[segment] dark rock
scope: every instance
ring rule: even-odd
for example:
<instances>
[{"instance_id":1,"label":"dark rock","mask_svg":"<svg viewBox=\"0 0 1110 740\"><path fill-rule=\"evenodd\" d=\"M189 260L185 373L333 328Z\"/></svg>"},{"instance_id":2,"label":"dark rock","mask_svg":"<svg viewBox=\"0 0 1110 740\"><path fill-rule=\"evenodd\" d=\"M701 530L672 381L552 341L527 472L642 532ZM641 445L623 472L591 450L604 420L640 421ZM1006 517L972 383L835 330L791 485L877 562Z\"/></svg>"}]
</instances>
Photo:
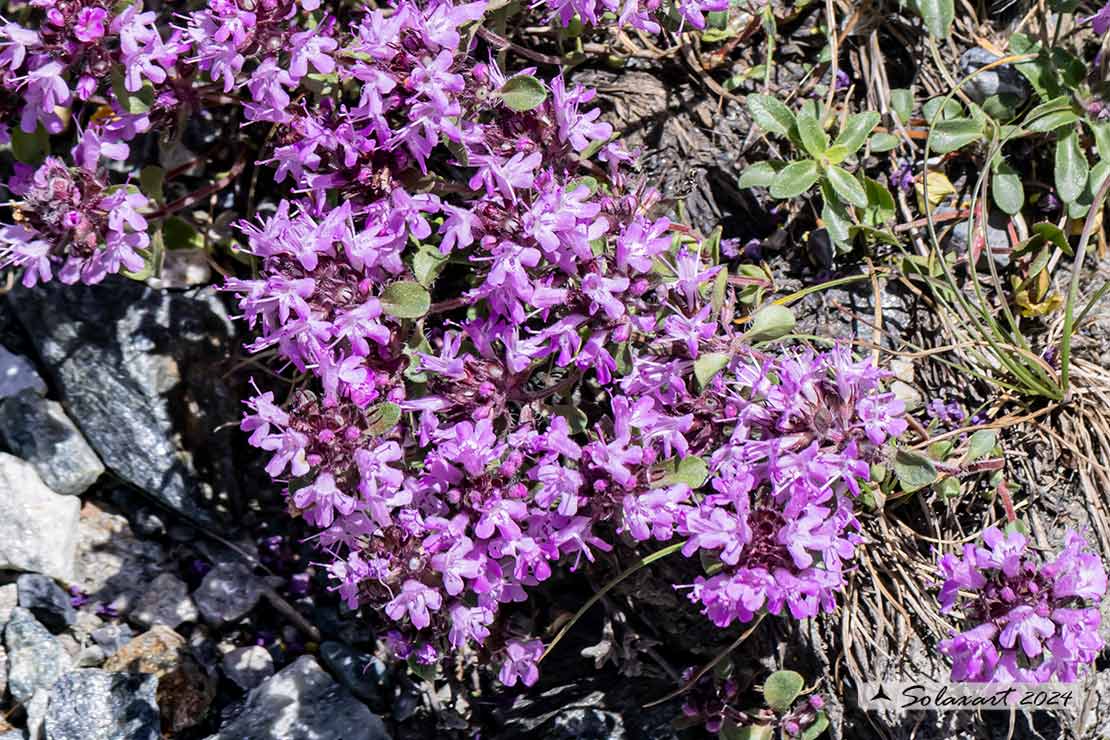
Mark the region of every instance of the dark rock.
<instances>
[{"instance_id":1,"label":"dark rock","mask_svg":"<svg viewBox=\"0 0 1110 740\"><path fill-rule=\"evenodd\" d=\"M230 651L224 657L222 663L224 672L230 680L241 688L249 690L254 688L274 674L274 666L272 657L267 649L257 645L238 648Z\"/></svg>"},{"instance_id":2,"label":"dark rock","mask_svg":"<svg viewBox=\"0 0 1110 740\"><path fill-rule=\"evenodd\" d=\"M119 615L127 615L132 611L146 592L150 583L164 570L165 552L158 542L141 539L135 536L126 518L103 510L91 502L86 502L81 512L77 558L77 582L88 595L91 602L110 608Z\"/></svg>"},{"instance_id":3,"label":"dark rock","mask_svg":"<svg viewBox=\"0 0 1110 740\"><path fill-rule=\"evenodd\" d=\"M377 707L383 704L380 688L385 678L386 668L382 662L373 656L357 651L342 643L331 641L320 644L319 656L324 665L338 681L356 696Z\"/></svg>"},{"instance_id":4,"label":"dark rock","mask_svg":"<svg viewBox=\"0 0 1110 740\"><path fill-rule=\"evenodd\" d=\"M14 454L32 464L48 486L57 493L68 495L79 495L89 488L104 471L103 465L74 424L66 415L60 404L41 397L30 389L0 402L0 437Z\"/></svg>"},{"instance_id":5,"label":"dark rock","mask_svg":"<svg viewBox=\"0 0 1110 740\"><path fill-rule=\"evenodd\" d=\"M8 454L0 453L0 569L7 569L42 573L66 582L73 579L80 501L74 497L60 495L50 490L30 464Z\"/></svg>"},{"instance_id":6,"label":"dark rock","mask_svg":"<svg viewBox=\"0 0 1110 740\"><path fill-rule=\"evenodd\" d=\"M202 616L210 623L217 626L239 620L254 608L262 594L262 584L247 566L239 562L225 562L219 564L206 574L201 584L192 596Z\"/></svg>"},{"instance_id":7,"label":"dark rock","mask_svg":"<svg viewBox=\"0 0 1110 740\"><path fill-rule=\"evenodd\" d=\"M149 583L145 592L139 599L130 616L132 620L144 626L159 624L174 628L185 622L197 621L198 613L197 607L189 596L187 584L170 573L163 573Z\"/></svg>"},{"instance_id":8,"label":"dark rock","mask_svg":"<svg viewBox=\"0 0 1110 740\"><path fill-rule=\"evenodd\" d=\"M13 698L20 703L30 700L38 690L47 690L70 668L70 660L60 642L36 620L30 611L17 607L13 611L4 632L9 664L8 687Z\"/></svg>"},{"instance_id":9,"label":"dark rock","mask_svg":"<svg viewBox=\"0 0 1110 740\"><path fill-rule=\"evenodd\" d=\"M240 712L214 735L209 740L354 740L381 740L389 737L381 719L339 685L309 656L303 656L250 692Z\"/></svg>"},{"instance_id":10,"label":"dark rock","mask_svg":"<svg viewBox=\"0 0 1110 740\"><path fill-rule=\"evenodd\" d=\"M39 622L55 633L61 632L76 622L76 613L70 601L69 595L51 578L37 574L23 574L17 580L19 606L28 609L37 618Z\"/></svg>"},{"instance_id":11,"label":"dark rock","mask_svg":"<svg viewBox=\"0 0 1110 740\"><path fill-rule=\"evenodd\" d=\"M157 740L161 737L159 711L155 698L158 679L151 675L128 673L112 673L94 669L81 669L66 674L54 686L51 692L45 722L47 740Z\"/></svg>"},{"instance_id":12,"label":"dark rock","mask_svg":"<svg viewBox=\"0 0 1110 740\"><path fill-rule=\"evenodd\" d=\"M963 89L971 99L983 107L990 115L1000 118L1008 118L1027 101L1032 92L1031 87L1025 78L1016 68L1009 64L1004 64L979 73L963 85ZM1000 59L1000 57L978 46L969 48L961 57L959 63L961 76L966 76L987 65Z\"/></svg>"},{"instance_id":13,"label":"dark rock","mask_svg":"<svg viewBox=\"0 0 1110 740\"><path fill-rule=\"evenodd\" d=\"M184 638L169 628L159 625L131 640L105 662L103 670L152 674L158 677L157 702L161 711L163 728L167 733L174 734L200 723L206 715L216 693L216 681L200 664L193 655Z\"/></svg>"},{"instance_id":14,"label":"dark rock","mask_svg":"<svg viewBox=\"0 0 1110 740\"><path fill-rule=\"evenodd\" d=\"M105 657L111 657L132 640L133 632L128 624L107 624L91 632L91 639L103 650Z\"/></svg>"},{"instance_id":15,"label":"dark rock","mask_svg":"<svg viewBox=\"0 0 1110 740\"><path fill-rule=\"evenodd\" d=\"M0 399L7 398L18 394L26 390L30 390L39 395L44 395L47 390L46 385L27 358L13 353L0 344Z\"/></svg>"},{"instance_id":16,"label":"dark rock","mask_svg":"<svg viewBox=\"0 0 1110 740\"><path fill-rule=\"evenodd\" d=\"M54 281L31 290L14 289L7 300L28 333L61 395L62 403L109 470L166 506L193 520L210 519L202 505L204 487L197 467L212 466L210 479L229 486L236 479L230 455L231 430L216 430L239 413L216 365L233 345L234 329L223 305L212 289L179 293L153 290L131 280L113 277L98 286L66 286ZM194 458L193 451L205 452Z\"/></svg>"}]
</instances>

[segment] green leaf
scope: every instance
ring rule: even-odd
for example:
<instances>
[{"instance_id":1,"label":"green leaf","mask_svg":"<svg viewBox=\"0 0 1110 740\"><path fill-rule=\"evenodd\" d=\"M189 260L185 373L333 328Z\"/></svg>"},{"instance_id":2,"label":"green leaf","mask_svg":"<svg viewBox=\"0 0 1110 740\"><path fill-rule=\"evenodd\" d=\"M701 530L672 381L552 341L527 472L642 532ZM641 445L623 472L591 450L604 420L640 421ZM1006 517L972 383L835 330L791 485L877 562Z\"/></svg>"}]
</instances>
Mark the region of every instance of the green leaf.
<instances>
[{"instance_id":1,"label":"green leaf","mask_svg":"<svg viewBox=\"0 0 1110 740\"><path fill-rule=\"evenodd\" d=\"M413 272L418 282L425 287L430 287L448 262L448 257L440 252L438 248L429 245L421 244L413 257Z\"/></svg>"},{"instance_id":2,"label":"green leaf","mask_svg":"<svg viewBox=\"0 0 1110 740\"><path fill-rule=\"evenodd\" d=\"M515 111L526 112L534 109L543 103L547 96L547 90L543 83L531 75L520 74L511 78L504 83L499 91L501 98L508 107Z\"/></svg>"},{"instance_id":3,"label":"green leaf","mask_svg":"<svg viewBox=\"0 0 1110 740\"><path fill-rule=\"evenodd\" d=\"M1093 133L1098 153L1101 159L1110 160L1110 122L1093 122L1087 121L1088 125Z\"/></svg>"},{"instance_id":4,"label":"green leaf","mask_svg":"<svg viewBox=\"0 0 1110 740\"><path fill-rule=\"evenodd\" d=\"M955 100L937 96L926 101L922 108L922 114L927 123L931 123L936 119L941 121L954 119L962 116L962 106Z\"/></svg>"},{"instance_id":5,"label":"green leaf","mask_svg":"<svg viewBox=\"0 0 1110 740\"><path fill-rule=\"evenodd\" d=\"M1035 133L1041 133L1050 132L1062 127L1075 124L1079 119L1078 115L1071 110L1056 110L1046 112L1034 117L1033 112L1027 117L1028 123L1024 125L1025 130Z\"/></svg>"},{"instance_id":6,"label":"green leaf","mask_svg":"<svg viewBox=\"0 0 1110 740\"><path fill-rule=\"evenodd\" d=\"M697 381L701 388L706 388L716 375L728 364L730 357L727 353L716 352L699 355L694 365L694 373Z\"/></svg>"},{"instance_id":7,"label":"green leaf","mask_svg":"<svg viewBox=\"0 0 1110 740\"><path fill-rule=\"evenodd\" d=\"M571 434L578 434L587 431L589 419L585 412L578 406L563 404L557 404L552 407L555 413L568 421Z\"/></svg>"},{"instance_id":8,"label":"green leaf","mask_svg":"<svg viewBox=\"0 0 1110 740\"><path fill-rule=\"evenodd\" d=\"M1089 172L1088 162L1081 148L1076 130L1073 129L1058 137L1056 147L1054 172L1056 189L1062 201L1069 204L1075 202L1083 192L1087 183Z\"/></svg>"},{"instance_id":9,"label":"green leaf","mask_svg":"<svg viewBox=\"0 0 1110 740\"><path fill-rule=\"evenodd\" d=\"M766 704L778 713L788 712L804 687L804 678L798 673L794 671L782 670L771 674L764 683L763 693Z\"/></svg>"},{"instance_id":10,"label":"green leaf","mask_svg":"<svg viewBox=\"0 0 1110 740\"><path fill-rule=\"evenodd\" d=\"M825 179L821 186L823 198L823 205L821 218L830 237L834 243L846 243L850 236L850 229L852 225L852 220L844 204L832 189L831 185Z\"/></svg>"},{"instance_id":11,"label":"green leaf","mask_svg":"<svg viewBox=\"0 0 1110 740\"><path fill-rule=\"evenodd\" d=\"M729 718L725 718L718 733L718 740L771 740L774 736L774 728L769 725L738 725Z\"/></svg>"},{"instance_id":12,"label":"green leaf","mask_svg":"<svg viewBox=\"0 0 1110 740\"><path fill-rule=\"evenodd\" d=\"M982 125L970 118L959 118L937 122L932 129L932 135L929 146L932 152L940 154L950 153L982 138Z\"/></svg>"},{"instance_id":13,"label":"green leaf","mask_svg":"<svg viewBox=\"0 0 1110 740\"><path fill-rule=\"evenodd\" d=\"M752 94L747 96L747 106L750 114L757 125L766 131L778 134L782 136L790 136L791 132L795 127L796 123L794 115L782 102L771 96Z\"/></svg>"},{"instance_id":14,"label":"green leaf","mask_svg":"<svg viewBox=\"0 0 1110 740\"><path fill-rule=\"evenodd\" d=\"M933 489L940 497L948 499L957 497L960 493L960 486L959 479L954 477L948 477L940 480L933 484Z\"/></svg>"},{"instance_id":15,"label":"green leaf","mask_svg":"<svg viewBox=\"0 0 1110 740\"><path fill-rule=\"evenodd\" d=\"M143 282L160 274L165 251L162 233L160 229L156 229L151 237L150 248L141 251L144 261L143 267L137 271L123 270L122 274L128 278L139 282Z\"/></svg>"},{"instance_id":16,"label":"green leaf","mask_svg":"<svg viewBox=\"0 0 1110 740\"><path fill-rule=\"evenodd\" d=\"M894 471L904 490L908 493L921 489L933 483L937 477L937 472L935 466L929 458L917 452L905 449L899 449L896 454L894 464Z\"/></svg>"},{"instance_id":17,"label":"green leaf","mask_svg":"<svg viewBox=\"0 0 1110 740\"><path fill-rule=\"evenodd\" d=\"M708 476L708 466L702 458L690 455L679 460L674 471L669 473L658 480L653 486L658 487L666 487L681 483L687 485L694 491L702 486Z\"/></svg>"},{"instance_id":18,"label":"green leaf","mask_svg":"<svg viewBox=\"0 0 1110 740\"><path fill-rule=\"evenodd\" d=\"M816 717L812 724L804 730L801 736L801 740L815 740L823 734L829 727L829 720L827 715L823 710L816 713Z\"/></svg>"},{"instance_id":19,"label":"green leaf","mask_svg":"<svg viewBox=\"0 0 1110 740\"><path fill-rule=\"evenodd\" d=\"M746 168L741 175L738 183L740 188L765 187L770 187L778 173L787 165L782 161L760 161Z\"/></svg>"},{"instance_id":20,"label":"green leaf","mask_svg":"<svg viewBox=\"0 0 1110 740\"><path fill-rule=\"evenodd\" d=\"M856 152L864 143L871 132L881 119L880 113L872 111L866 111L851 116L833 143L834 146L843 146L848 149L850 153Z\"/></svg>"},{"instance_id":21,"label":"green leaf","mask_svg":"<svg viewBox=\"0 0 1110 740\"><path fill-rule=\"evenodd\" d=\"M406 319L415 319L424 316L430 307L430 294L423 286L416 282L408 281L399 281L389 285L380 297L382 311L394 317Z\"/></svg>"},{"instance_id":22,"label":"green leaf","mask_svg":"<svg viewBox=\"0 0 1110 740\"><path fill-rule=\"evenodd\" d=\"M954 0L916 0L917 8L930 35L939 38L946 38L949 34L950 30L955 18L955 5Z\"/></svg>"},{"instance_id":23,"label":"green leaf","mask_svg":"<svg viewBox=\"0 0 1110 740\"><path fill-rule=\"evenodd\" d=\"M896 135L884 132L878 132L871 137L869 143L871 152L876 153L881 153L895 149L899 145L900 141Z\"/></svg>"},{"instance_id":24,"label":"green leaf","mask_svg":"<svg viewBox=\"0 0 1110 740\"><path fill-rule=\"evenodd\" d=\"M984 457L989 454L995 447L997 443L997 435L995 431L987 429L988 430L979 430L973 433L969 441L969 447L966 457L966 461L971 462Z\"/></svg>"},{"instance_id":25,"label":"green leaf","mask_svg":"<svg viewBox=\"0 0 1110 740\"><path fill-rule=\"evenodd\" d=\"M391 402L383 402L375 406L369 411L367 431L370 435L378 436L389 432L400 421L402 414L401 406Z\"/></svg>"},{"instance_id":26,"label":"green leaf","mask_svg":"<svg viewBox=\"0 0 1110 740\"><path fill-rule=\"evenodd\" d=\"M139 114L149 112L154 100L154 90L152 84L148 81L144 81L139 91L133 93L126 89L122 67L116 65L111 72L111 83L114 94L124 111L131 114Z\"/></svg>"},{"instance_id":27,"label":"green leaf","mask_svg":"<svg viewBox=\"0 0 1110 740\"><path fill-rule=\"evenodd\" d=\"M1024 205L1024 191L1022 181L1018 173L1006 162L1002 161L995 170L991 182L991 193L995 202L1001 210L1010 215L1018 213Z\"/></svg>"},{"instance_id":28,"label":"green leaf","mask_svg":"<svg viewBox=\"0 0 1110 740\"><path fill-rule=\"evenodd\" d=\"M169 250L178 250L199 249L204 247L204 238L191 223L177 216L170 216L164 223L162 229L164 237L165 247Z\"/></svg>"},{"instance_id":29,"label":"green leaf","mask_svg":"<svg viewBox=\"0 0 1110 740\"><path fill-rule=\"evenodd\" d=\"M165 175L165 171L162 167L155 165L149 165L141 169L140 176L140 184L142 192L161 206L165 201L164 197L163 186Z\"/></svg>"},{"instance_id":30,"label":"green leaf","mask_svg":"<svg viewBox=\"0 0 1110 740\"><path fill-rule=\"evenodd\" d=\"M18 162L30 165L37 165L49 154L50 148L49 136L44 127L39 123L33 133L26 133L20 127L16 127L11 130L11 142L12 154Z\"/></svg>"},{"instance_id":31,"label":"green leaf","mask_svg":"<svg viewBox=\"0 0 1110 740\"><path fill-rule=\"evenodd\" d=\"M912 90L904 88L892 89L890 102L891 107L898 119L903 125L907 124L911 116L914 104L914 100Z\"/></svg>"},{"instance_id":32,"label":"green leaf","mask_svg":"<svg viewBox=\"0 0 1110 740\"><path fill-rule=\"evenodd\" d=\"M870 226L879 226L894 218L895 214L895 204L894 197L883 184L871 178L864 178L864 185L867 195L867 207L864 220Z\"/></svg>"},{"instance_id":33,"label":"green leaf","mask_svg":"<svg viewBox=\"0 0 1110 740\"><path fill-rule=\"evenodd\" d=\"M816 183L818 178L817 165L815 161L811 159L790 163L780 173L769 189L771 196L778 199L786 199L795 197L807 191Z\"/></svg>"},{"instance_id":34,"label":"green leaf","mask_svg":"<svg viewBox=\"0 0 1110 740\"><path fill-rule=\"evenodd\" d=\"M868 202L866 191L857 179L842 168L834 165L829 167L827 171L827 177L830 184L840 198L851 204L862 208L867 206Z\"/></svg>"},{"instance_id":35,"label":"green leaf","mask_svg":"<svg viewBox=\"0 0 1110 740\"><path fill-rule=\"evenodd\" d=\"M823 129L814 111L810 108L802 108L797 117L797 130L803 146L810 155L815 158L821 157L829 147L829 142L827 134Z\"/></svg>"},{"instance_id":36,"label":"green leaf","mask_svg":"<svg viewBox=\"0 0 1110 740\"><path fill-rule=\"evenodd\" d=\"M789 308L781 305L772 303L765 306L755 313L750 327L743 336L751 344L777 339L791 332L795 325L795 317Z\"/></svg>"}]
</instances>

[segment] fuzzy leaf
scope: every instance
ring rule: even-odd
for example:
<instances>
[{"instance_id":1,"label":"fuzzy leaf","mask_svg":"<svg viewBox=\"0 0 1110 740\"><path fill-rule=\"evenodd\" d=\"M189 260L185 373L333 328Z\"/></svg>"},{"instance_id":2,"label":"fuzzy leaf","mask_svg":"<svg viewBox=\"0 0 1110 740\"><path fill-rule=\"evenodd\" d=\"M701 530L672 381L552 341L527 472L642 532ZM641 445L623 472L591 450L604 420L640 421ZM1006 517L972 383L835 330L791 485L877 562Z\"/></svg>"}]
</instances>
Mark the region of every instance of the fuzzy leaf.
<instances>
[{"instance_id":1,"label":"fuzzy leaf","mask_svg":"<svg viewBox=\"0 0 1110 740\"><path fill-rule=\"evenodd\" d=\"M958 118L956 119L940 121L933 126L930 144L930 149L933 153L944 154L955 151L982 138L982 124L970 118Z\"/></svg>"},{"instance_id":2,"label":"fuzzy leaf","mask_svg":"<svg viewBox=\"0 0 1110 740\"><path fill-rule=\"evenodd\" d=\"M694 365L694 370L695 378L702 388L707 387L712 380L722 369L726 367L730 359L727 353L714 352L700 355Z\"/></svg>"},{"instance_id":3,"label":"fuzzy leaf","mask_svg":"<svg viewBox=\"0 0 1110 740\"><path fill-rule=\"evenodd\" d=\"M949 34L950 30L955 18L955 0L917 0L917 9L925 23L926 28L931 35L938 38L946 38Z\"/></svg>"},{"instance_id":4,"label":"fuzzy leaf","mask_svg":"<svg viewBox=\"0 0 1110 740\"><path fill-rule=\"evenodd\" d=\"M750 166L743 171L739 179L738 186L743 189L755 187L767 187L771 186L779 172L785 167L785 163L772 161L760 161Z\"/></svg>"},{"instance_id":5,"label":"fuzzy leaf","mask_svg":"<svg viewBox=\"0 0 1110 740\"><path fill-rule=\"evenodd\" d=\"M891 106L900 122L904 125L908 122L911 115L914 103L913 92L909 89L901 88L891 90Z\"/></svg>"},{"instance_id":6,"label":"fuzzy leaf","mask_svg":"<svg viewBox=\"0 0 1110 740\"><path fill-rule=\"evenodd\" d=\"M505 104L514 111L523 112L533 110L544 102L547 96L547 90L543 83L534 77L521 74L511 78L504 83L499 92Z\"/></svg>"},{"instance_id":7,"label":"fuzzy leaf","mask_svg":"<svg viewBox=\"0 0 1110 740\"><path fill-rule=\"evenodd\" d=\"M823 734L829 727L829 720L827 714L819 710L813 723L802 732L801 740L815 740Z\"/></svg>"},{"instance_id":8,"label":"fuzzy leaf","mask_svg":"<svg viewBox=\"0 0 1110 740\"><path fill-rule=\"evenodd\" d=\"M1024 204L1024 190L1020 176L1009 164L1004 161L996 168L991 181L991 190L994 201L1002 211L1011 215L1019 213Z\"/></svg>"},{"instance_id":9,"label":"fuzzy leaf","mask_svg":"<svg viewBox=\"0 0 1110 740\"><path fill-rule=\"evenodd\" d=\"M416 282L408 281L400 281L390 284L384 291L380 299L383 312L394 317L406 319L415 319L424 316L430 307L430 294L423 286Z\"/></svg>"},{"instance_id":10,"label":"fuzzy leaf","mask_svg":"<svg viewBox=\"0 0 1110 740\"><path fill-rule=\"evenodd\" d=\"M690 455L679 460L673 471L664 476L655 483L655 487L666 487L681 483L685 484L693 490L700 488L708 476L708 466L702 458Z\"/></svg>"},{"instance_id":11,"label":"fuzzy leaf","mask_svg":"<svg viewBox=\"0 0 1110 740\"><path fill-rule=\"evenodd\" d=\"M772 303L759 310L754 316L750 327L743 337L750 343L755 343L777 339L791 332L795 325L795 317L788 307Z\"/></svg>"},{"instance_id":12,"label":"fuzzy leaf","mask_svg":"<svg viewBox=\"0 0 1110 740\"><path fill-rule=\"evenodd\" d=\"M997 442L997 435L995 431L987 429L988 430L979 430L973 433L969 441L969 448L966 457L967 462L971 462L984 457L990 453L994 448Z\"/></svg>"},{"instance_id":13,"label":"fuzzy leaf","mask_svg":"<svg viewBox=\"0 0 1110 740\"><path fill-rule=\"evenodd\" d=\"M881 119L880 113L872 111L867 111L851 116L833 143L836 146L842 146L848 149L850 154L856 152L864 143L871 132Z\"/></svg>"},{"instance_id":14,"label":"fuzzy leaf","mask_svg":"<svg viewBox=\"0 0 1110 740\"><path fill-rule=\"evenodd\" d=\"M763 95L752 94L747 96L747 104L749 112L756 124L766 131L771 132L784 136L789 136L796 124L795 116L784 104L774 97Z\"/></svg>"},{"instance_id":15,"label":"fuzzy leaf","mask_svg":"<svg viewBox=\"0 0 1110 740\"><path fill-rule=\"evenodd\" d=\"M896 454L894 464L894 471L901 484L904 491L913 492L931 484L937 477L937 471L931 460L920 453L900 448Z\"/></svg>"},{"instance_id":16,"label":"fuzzy leaf","mask_svg":"<svg viewBox=\"0 0 1110 740\"><path fill-rule=\"evenodd\" d=\"M1057 139L1054 172L1056 189L1062 201L1069 204L1075 202L1082 194L1086 186L1089 173L1089 167L1087 159L1080 146L1076 130L1072 129Z\"/></svg>"},{"instance_id":17,"label":"fuzzy leaf","mask_svg":"<svg viewBox=\"0 0 1110 740\"><path fill-rule=\"evenodd\" d=\"M164 197L163 186L165 175L165 171L162 167L155 165L149 165L141 169L140 176L140 183L142 192L153 200L159 204L164 204Z\"/></svg>"},{"instance_id":18,"label":"fuzzy leaf","mask_svg":"<svg viewBox=\"0 0 1110 740\"><path fill-rule=\"evenodd\" d=\"M829 140L814 111L808 108L803 108L797 117L797 129L803 145L806 150L812 157L817 158L823 155L829 147Z\"/></svg>"},{"instance_id":19,"label":"fuzzy leaf","mask_svg":"<svg viewBox=\"0 0 1110 740\"><path fill-rule=\"evenodd\" d=\"M811 159L790 163L780 173L770 187L770 193L774 198L781 199L793 198L806 192L816 183L818 178L817 165L815 161Z\"/></svg>"},{"instance_id":20,"label":"fuzzy leaf","mask_svg":"<svg viewBox=\"0 0 1110 740\"><path fill-rule=\"evenodd\" d=\"M413 271L418 282L425 287L430 287L448 261L448 257L440 252L438 248L427 245L421 244L413 258Z\"/></svg>"},{"instance_id":21,"label":"fuzzy leaf","mask_svg":"<svg viewBox=\"0 0 1110 740\"><path fill-rule=\"evenodd\" d=\"M24 164L35 165L41 162L50 151L49 135L41 124L38 124L34 133L27 133L17 126L11 130L11 143L12 153L17 161Z\"/></svg>"},{"instance_id":22,"label":"fuzzy leaf","mask_svg":"<svg viewBox=\"0 0 1110 740\"><path fill-rule=\"evenodd\" d=\"M402 415L402 411L401 407L394 403L388 402L384 402L372 408L369 413L369 424L367 428L368 433L375 436L384 434L392 429L398 422Z\"/></svg>"},{"instance_id":23,"label":"fuzzy leaf","mask_svg":"<svg viewBox=\"0 0 1110 740\"><path fill-rule=\"evenodd\" d=\"M868 205L867 193L864 188L856 178L843 169L837 166L830 166L827 171L828 181L839 197L852 205L862 208Z\"/></svg>"},{"instance_id":24,"label":"fuzzy leaf","mask_svg":"<svg viewBox=\"0 0 1110 740\"><path fill-rule=\"evenodd\" d=\"M893 150L899 145L900 141L896 135L884 132L879 132L871 136L870 141L870 151L873 153L881 153Z\"/></svg>"},{"instance_id":25,"label":"fuzzy leaf","mask_svg":"<svg viewBox=\"0 0 1110 740\"><path fill-rule=\"evenodd\" d=\"M777 671L767 678L764 684L763 692L765 701L769 707L780 713L788 712L804 687L804 678L795 671Z\"/></svg>"}]
</instances>

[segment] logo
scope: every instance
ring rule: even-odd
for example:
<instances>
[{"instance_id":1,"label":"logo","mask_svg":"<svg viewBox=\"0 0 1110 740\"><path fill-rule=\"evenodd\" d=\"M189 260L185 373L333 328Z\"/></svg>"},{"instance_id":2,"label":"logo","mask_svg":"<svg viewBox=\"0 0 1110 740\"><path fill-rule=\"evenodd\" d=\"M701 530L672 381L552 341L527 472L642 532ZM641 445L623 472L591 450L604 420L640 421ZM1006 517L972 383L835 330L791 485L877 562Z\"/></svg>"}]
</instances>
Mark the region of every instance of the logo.
<instances>
[{"instance_id":1,"label":"logo","mask_svg":"<svg viewBox=\"0 0 1110 740\"><path fill-rule=\"evenodd\" d=\"M1039 684L1011 683L958 683L927 681L864 682L859 689L859 707L866 711L894 711L898 713L916 711L948 711L991 710L1008 711L1015 709L1031 711L1040 710L1061 710L1079 708L1080 693L1074 684L1050 683Z\"/></svg>"}]
</instances>

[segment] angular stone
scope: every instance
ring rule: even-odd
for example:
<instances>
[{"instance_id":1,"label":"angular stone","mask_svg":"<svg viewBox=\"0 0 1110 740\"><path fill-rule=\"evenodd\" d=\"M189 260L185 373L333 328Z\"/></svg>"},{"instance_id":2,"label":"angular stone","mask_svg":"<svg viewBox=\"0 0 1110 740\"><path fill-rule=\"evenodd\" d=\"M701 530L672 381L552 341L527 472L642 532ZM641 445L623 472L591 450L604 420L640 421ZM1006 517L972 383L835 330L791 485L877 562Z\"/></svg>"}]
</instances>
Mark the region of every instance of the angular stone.
<instances>
[{"instance_id":1,"label":"angular stone","mask_svg":"<svg viewBox=\"0 0 1110 740\"><path fill-rule=\"evenodd\" d=\"M0 402L0 437L14 454L32 464L50 489L64 495L79 495L89 488L104 471L104 466L60 405L29 390Z\"/></svg>"},{"instance_id":2,"label":"angular stone","mask_svg":"<svg viewBox=\"0 0 1110 740\"><path fill-rule=\"evenodd\" d=\"M246 690L252 689L274 674L273 660L268 650L258 645L238 648L227 653L223 658L222 665L225 673L230 680L240 687Z\"/></svg>"},{"instance_id":3,"label":"angular stone","mask_svg":"<svg viewBox=\"0 0 1110 740\"><path fill-rule=\"evenodd\" d=\"M12 611L18 604L18 588L16 584L12 583L0 586L0 630L4 627L9 619Z\"/></svg>"},{"instance_id":4,"label":"angular stone","mask_svg":"<svg viewBox=\"0 0 1110 740\"><path fill-rule=\"evenodd\" d=\"M0 569L7 569L42 573L65 582L73 579L80 501L73 497L59 495L45 486L38 474L30 464L8 454L0 453Z\"/></svg>"},{"instance_id":5,"label":"angular stone","mask_svg":"<svg viewBox=\"0 0 1110 740\"><path fill-rule=\"evenodd\" d=\"M184 293L154 290L137 282L113 276L96 286L63 285L56 281L29 290L16 287L8 296L8 302L23 325L61 396L60 400L106 467L162 504L187 517L202 521L210 519L203 507L202 480L197 467L211 467L208 480L231 486L235 478L230 451L235 431L217 428L240 414L217 366L235 345L234 328L215 290L203 289Z\"/></svg>"},{"instance_id":6,"label":"angular stone","mask_svg":"<svg viewBox=\"0 0 1110 740\"><path fill-rule=\"evenodd\" d=\"M163 573L147 585L145 592L139 599L130 615L132 620L144 626L150 626L159 624L174 628L185 622L197 621L198 615L197 607L188 594L188 585L171 573Z\"/></svg>"},{"instance_id":7,"label":"angular stone","mask_svg":"<svg viewBox=\"0 0 1110 740\"><path fill-rule=\"evenodd\" d=\"M53 686L45 718L46 740L157 740L161 737L159 708L156 702L157 676L131 673L114 673L93 669L81 669L66 674Z\"/></svg>"},{"instance_id":8,"label":"angular stone","mask_svg":"<svg viewBox=\"0 0 1110 740\"><path fill-rule=\"evenodd\" d=\"M133 632L128 624L107 624L91 632L91 638L101 649L106 657L110 657L115 654L133 638Z\"/></svg>"},{"instance_id":9,"label":"angular stone","mask_svg":"<svg viewBox=\"0 0 1110 740\"><path fill-rule=\"evenodd\" d=\"M303 656L250 692L240 713L209 740L353 740L383 740L389 737L381 719L339 685L309 656Z\"/></svg>"},{"instance_id":10,"label":"angular stone","mask_svg":"<svg viewBox=\"0 0 1110 740\"><path fill-rule=\"evenodd\" d=\"M0 399L7 398L18 394L26 390L30 390L39 395L44 395L47 389L44 381L37 373L29 360L22 356L11 353L8 349L0 344Z\"/></svg>"},{"instance_id":11,"label":"angular stone","mask_svg":"<svg viewBox=\"0 0 1110 740\"><path fill-rule=\"evenodd\" d=\"M51 578L37 574L23 574L17 580L19 606L29 610L39 622L55 633L61 632L76 622L76 613L70 601L69 595Z\"/></svg>"},{"instance_id":12,"label":"angular stone","mask_svg":"<svg viewBox=\"0 0 1110 740\"><path fill-rule=\"evenodd\" d=\"M238 562L226 562L218 565L206 574L201 584L193 594L193 599L202 616L210 623L217 626L239 620L254 608L262 594L262 584L247 565Z\"/></svg>"},{"instance_id":13,"label":"angular stone","mask_svg":"<svg viewBox=\"0 0 1110 740\"><path fill-rule=\"evenodd\" d=\"M79 525L79 538L77 551L76 582L88 595L92 602L111 607L119 614L126 615L131 611L147 591L147 585L162 572L165 553L159 542L140 539L134 535L126 518L103 510L90 501L82 507Z\"/></svg>"},{"instance_id":14,"label":"angular stone","mask_svg":"<svg viewBox=\"0 0 1110 740\"><path fill-rule=\"evenodd\" d=\"M60 642L25 609L17 607L13 611L4 632L9 665L8 678L8 687L13 698L20 703L30 700L38 690L47 690L70 668L70 660Z\"/></svg>"},{"instance_id":15,"label":"angular stone","mask_svg":"<svg viewBox=\"0 0 1110 740\"><path fill-rule=\"evenodd\" d=\"M216 681L203 668L195 658L183 637L167 627L157 625L124 645L104 663L103 670L110 671L148 673L158 676L157 702L161 710L163 729L170 733L176 733L195 725L203 720L216 694Z\"/></svg>"}]
</instances>

